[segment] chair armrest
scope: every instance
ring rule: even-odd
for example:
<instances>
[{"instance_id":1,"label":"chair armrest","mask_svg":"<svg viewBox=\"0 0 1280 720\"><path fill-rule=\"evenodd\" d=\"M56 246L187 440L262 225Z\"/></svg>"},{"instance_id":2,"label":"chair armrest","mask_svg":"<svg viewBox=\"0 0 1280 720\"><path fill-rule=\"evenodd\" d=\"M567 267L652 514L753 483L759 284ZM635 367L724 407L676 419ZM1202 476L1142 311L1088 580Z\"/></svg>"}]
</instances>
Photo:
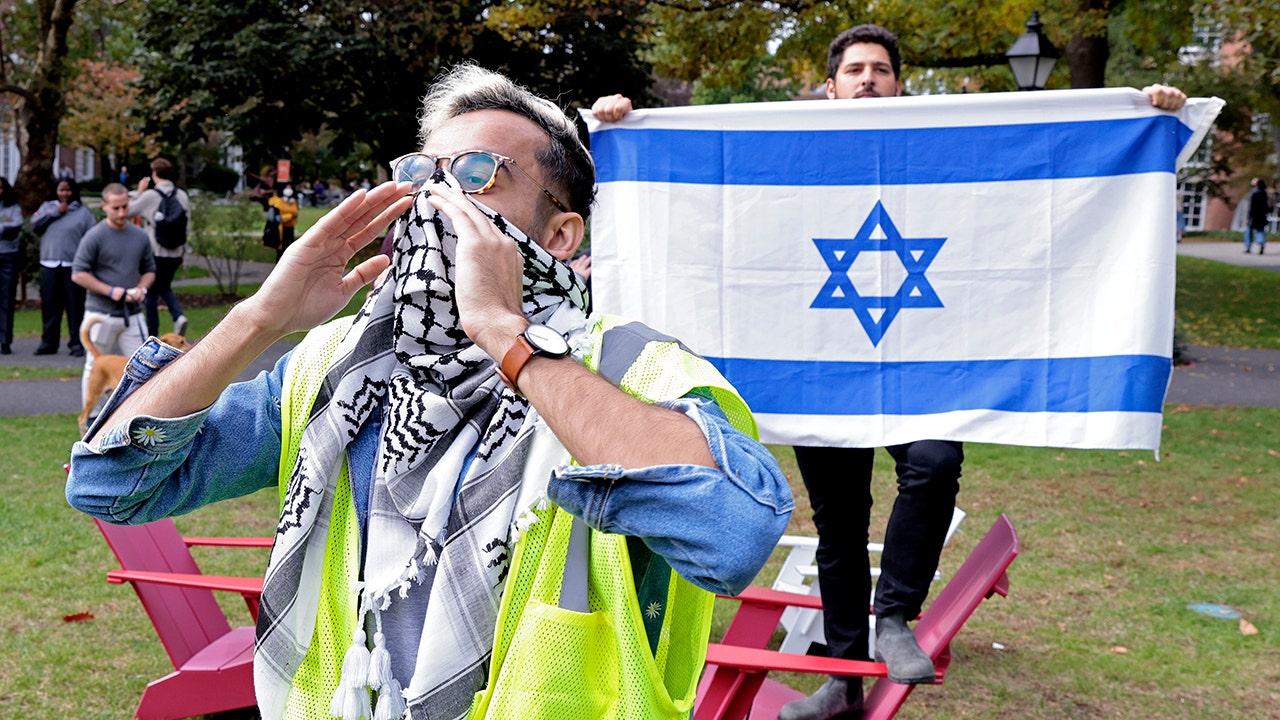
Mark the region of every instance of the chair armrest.
<instances>
[{"instance_id":1,"label":"chair armrest","mask_svg":"<svg viewBox=\"0 0 1280 720\"><path fill-rule=\"evenodd\" d=\"M188 547L197 546L238 547L271 548L274 541L274 537L183 537L184 542Z\"/></svg>"},{"instance_id":2,"label":"chair armrest","mask_svg":"<svg viewBox=\"0 0 1280 720\"><path fill-rule=\"evenodd\" d=\"M263 577L218 576L214 575L173 573L142 571L114 570L107 573L107 582L117 584L128 582L137 582L235 592L248 596L257 596L261 594L263 585Z\"/></svg>"},{"instance_id":3,"label":"chair armrest","mask_svg":"<svg viewBox=\"0 0 1280 720\"><path fill-rule=\"evenodd\" d=\"M758 586L750 586L737 596L718 595L721 598L739 601L745 604L751 604L760 606L799 607L813 609L822 609L821 597L812 595L795 593L771 589Z\"/></svg>"},{"instance_id":4,"label":"chair armrest","mask_svg":"<svg viewBox=\"0 0 1280 720\"><path fill-rule=\"evenodd\" d=\"M775 671L858 677L887 678L887 668L885 663L833 658L714 643L709 643L706 658L706 664L750 671ZM946 657L934 661L936 674L935 684L942 684L950 661L949 652Z\"/></svg>"},{"instance_id":5,"label":"chair armrest","mask_svg":"<svg viewBox=\"0 0 1280 720\"><path fill-rule=\"evenodd\" d=\"M887 676L887 669L884 663L833 658L811 655L805 655L714 643L709 643L706 660L707 664L755 671L764 670L878 678Z\"/></svg>"}]
</instances>

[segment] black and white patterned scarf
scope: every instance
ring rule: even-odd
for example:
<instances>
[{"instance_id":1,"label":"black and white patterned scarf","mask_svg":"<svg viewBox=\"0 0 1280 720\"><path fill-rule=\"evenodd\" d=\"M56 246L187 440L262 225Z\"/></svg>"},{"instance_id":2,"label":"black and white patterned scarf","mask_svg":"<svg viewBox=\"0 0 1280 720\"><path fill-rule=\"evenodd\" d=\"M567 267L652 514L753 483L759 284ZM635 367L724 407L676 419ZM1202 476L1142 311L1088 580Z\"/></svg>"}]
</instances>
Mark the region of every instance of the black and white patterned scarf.
<instances>
[{"instance_id":1,"label":"black and white patterned scarf","mask_svg":"<svg viewBox=\"0 0 1280 720\"><path fill-rule=\"evenodd\" d=\"M343 680L330 709L336 716L370 716L368 687L373 689L380 717L400 717L405 699L416 717L461 718L483 684L512 543L541 492L521 485L530 453L542 453L527 400L504 388L493 361L461 330L454 295L456 237L448 217L428 205L424 190L396 227L391 274L367 301L335 353L309 417L287 491L265 579L255 653L255 685L263 718L283 717L292 679L310 644L315 626L334 491L348 445L375 412L383 412L365 543L359 626L343 664ZM515 242L524 257L524 312L532 321L546 323L570 337L583 333L588 292L574 272L474 198L475 205ZM377 629L372 657L365 648L365 617ZM452 177L438 172L433 181L457 186ZM548 463L563 461L561 448Z\"/></svg>"}]
</instances>

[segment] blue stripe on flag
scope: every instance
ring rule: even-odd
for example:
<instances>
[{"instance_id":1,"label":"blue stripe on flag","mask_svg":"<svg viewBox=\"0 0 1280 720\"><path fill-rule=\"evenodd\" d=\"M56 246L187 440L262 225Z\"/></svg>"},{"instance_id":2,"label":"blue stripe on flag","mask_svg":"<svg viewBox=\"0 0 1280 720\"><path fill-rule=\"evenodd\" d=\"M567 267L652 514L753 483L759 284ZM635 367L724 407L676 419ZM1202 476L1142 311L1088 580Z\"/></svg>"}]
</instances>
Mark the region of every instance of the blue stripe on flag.
<instances>
[{"instance_id":1,"label":"blue stripe on flag","mask_svg":"<svg viewBox=\"0 0 1280 720\"><path fill-rule=\"evenodd\" d=\"M591 134L592 153L597 164L598 182L628 181L706 184L806 186L838 185L849 186L962 183L1092 177L1175 171L1175 158L1193 133L1175 117L1164 115L1133 119L990 126L860 130L733 131L652 129L642 130L606 129Z\"/></svg>"},{"instance_id":2,"label":"blue stripe on flag","mask_svg":"<svg viewBox=\"0 0 1280 720\"><path fill-rule=\"evenodd\" d=\"M880 363L707 358L729 379L756 413L815 415L918 415L967 410L992 410L1012 412L1161 412L1172 365L1170 358L1143 354L1086 358Z\"/></svg>"}]
</instances>

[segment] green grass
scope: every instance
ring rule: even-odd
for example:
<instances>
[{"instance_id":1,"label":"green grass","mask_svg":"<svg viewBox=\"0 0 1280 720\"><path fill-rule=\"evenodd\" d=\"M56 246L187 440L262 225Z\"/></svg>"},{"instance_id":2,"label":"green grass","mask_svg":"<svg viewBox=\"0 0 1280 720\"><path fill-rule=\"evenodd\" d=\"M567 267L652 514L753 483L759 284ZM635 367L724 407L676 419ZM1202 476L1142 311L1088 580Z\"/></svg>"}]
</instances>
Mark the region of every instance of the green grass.
<instances>
[{"instance_id":1,"label":"green grass","mask_svg":"<svg viewBox=\"0 0 1280 720\"><path fill-rule=\"evenodd\" d=\"M1022 554L1010 569L1012 595L983 603L953 644L955 660L944 686L918 688L899 718L1103 718L1280 717L1280 603L1275 583L1275 550L1280 528L1280 409L1168 407L1161 462L1142 452L1084 451L969 445L959 504L970 515L943 555L942 572L948 578L1001 511L1010 514L1022 538ZM0 590L7 598L0 660L0 710L12 717L116 718L129 715L144 684L171 669L132 591L101 581L114 561L90 521L64 505L61 466L76 432L72 414L28 418L7 418L0 426L0 467L7 486L0 503L9 521L0 527L0 546L9 550L0 564ZM1280 274L1180 256L1177 308L1178 331L1188 343L1280 348ZM274 524L274 497L268 492L206 508L177 522L187 534L268 534ZM207 573L261 574L266 555L251 552L199 550ZM798 498L790 532L813 534L807 503L788 448L774 448ZM1245 636L1236 623L1198 616L1185 606L1203 600L1235 606L1260 632ZM874 535L880 532L894 493L889 457L878 457ZM225 306L190 309L193 337L203 335L225 312ZM38 311L21 311L16 319L17 334L39 334ZM237 597L223 603L238 623L248 621ZM784 680L809 691L816 685L812 677L784 676ZM781 558L779 552L757 582L768 584ZM90 622L66 623L63 615L93 612ZM721 604L716 633L721 632L732 607Z\"/></svg>"},{"instance_id":2,"label":"green grass","mask_svg":"<svg viewBox=\"0 0 1280 720\"><path fill-rule=\"evenodd\" d=\"M952 644L955 660L943 686L917 688L899 718L1101 718L1135 720L1151 718L1274 717L1280 691L1280 605L1274 578L1275 543L1280 534L1280 410L1169 407L1160 463L1146 452L1084 451L969 445L959 504L970 514L942 556L942 573L948 578L999 514L1009 513L1022 539L1022 553L1010 569L1011 594L983 603ZM7 717L127 718L145 684L172 669L131 589L104 583L103 575L115 562L90 520L65 506L61 465L74 438L75 418L70 414L7 419L0 426L0 461L7 487L0 504L7 520L0 528L0 590L7 600L0 640L0 711ZM176 520L186 534L269 535L275 520L275 500L271 491L211 506ZM264 552L196 549L205 572L254 575L264 571ZM788 448L774 448L798 497L790 531L812 535L808 506ZM1236 607L1260 632L1244 636L1235 622L1210 619L1185 609L1188 602L1215 601ZM875 534L880 532L894 493L888 456L882 452L877 464ZM235 622L248 622L239 597L229 597L223 605ZM62 618L86 611L92 621L71 623ZM812 679L783 676L800 687L811 687ZM757 580L766 585L777 563Z\"/></svg>"},{"instance_id":3,"label":"green grass","mask_svg":"<svg viewBox=\"0 0 1280 720\"><path fill-rule=\"evenodd\" d=\"M1176 310L1176 328L1183 343L1250 348L1280 349L1280 273L1254 268L1236 266L1198 258L1181 256L1177 258L1178 274L1175 306Z\"/></svg>"}]
</instances>

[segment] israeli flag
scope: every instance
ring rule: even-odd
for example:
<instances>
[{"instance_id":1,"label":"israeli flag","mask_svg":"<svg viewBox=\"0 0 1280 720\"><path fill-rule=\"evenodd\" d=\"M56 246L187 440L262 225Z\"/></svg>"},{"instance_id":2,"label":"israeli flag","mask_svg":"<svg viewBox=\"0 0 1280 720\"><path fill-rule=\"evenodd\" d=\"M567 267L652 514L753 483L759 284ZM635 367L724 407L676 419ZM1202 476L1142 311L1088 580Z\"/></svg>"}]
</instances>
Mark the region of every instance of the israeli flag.
<instances>
[{"instance_id":1,"label":"israeli flag","mask_svg":"<svg viewBox=\"0 0 1280 720\"><path fill-rule=\"evenodd\" d=\"M1171 374L1175 272L1176 168L1193 153L1224 103L1217 99L1192 99L1176 114L1158 110L1136 89L1106 89L706 106L632 112L619 123L599 123L586 113L599 180L599 204L591 225L595 309L634 318L681 339L720 368L756 412L763 441L788 444L863 447L936 439L1057 447L1159 449L1164 394Z\"/></svg>"}]
</instances>

